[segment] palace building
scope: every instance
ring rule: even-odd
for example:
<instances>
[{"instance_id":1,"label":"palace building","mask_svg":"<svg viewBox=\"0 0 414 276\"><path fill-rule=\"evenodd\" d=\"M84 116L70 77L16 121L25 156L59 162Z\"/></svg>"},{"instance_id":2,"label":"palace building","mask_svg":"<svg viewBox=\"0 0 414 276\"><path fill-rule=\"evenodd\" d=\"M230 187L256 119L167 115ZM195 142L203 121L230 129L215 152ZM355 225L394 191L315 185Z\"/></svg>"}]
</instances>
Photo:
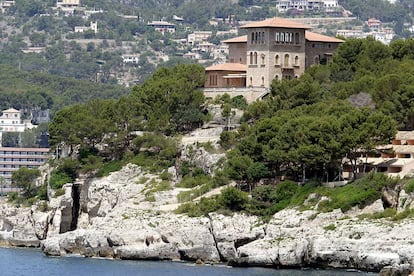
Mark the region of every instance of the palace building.
<instances>
[{"instance_id":1,"label":"palace building","mask_svg":"<svg viewBox=\"0 0 414 276\"><path fill-rule=\"evenodd\" d=\"M262 21L249 23L240 28L246 30L247 35L234 38L224 41L229 47L229 63L210 66L206 70L206 79L205 88L269 88L273 80L291 79L297 78L303 74L306 68L316 64L326 64L331 58L337 47L345 41L339 39L311 32L309 26L292 20L277 18L273 18Z\"/></svg>"}]
</instances>

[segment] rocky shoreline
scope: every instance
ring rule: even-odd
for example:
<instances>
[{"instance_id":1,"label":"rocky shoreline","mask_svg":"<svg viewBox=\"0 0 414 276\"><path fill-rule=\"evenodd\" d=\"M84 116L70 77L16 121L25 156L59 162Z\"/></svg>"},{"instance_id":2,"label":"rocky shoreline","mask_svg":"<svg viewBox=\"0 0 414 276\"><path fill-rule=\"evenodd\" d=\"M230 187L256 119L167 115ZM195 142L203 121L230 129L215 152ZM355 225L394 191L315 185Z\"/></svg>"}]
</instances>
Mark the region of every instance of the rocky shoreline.
<instances>
[{"instance_id":1,"label":"rocky shoreline","mask_svg":"<svg viewBox=\"0 0 414 276\"><path fill-rule=\"evenodd\" d=\"M414 220L408 219L397 222L384 219L371 220L358 218L359 214L376 212L383 210L381 199L363 210L355 209L345 214L338 210L328 213L319 213L313 209L303 211L292 209L284 210L274 215L269 222L264 222L258 217L236 214L229 216L213 213L206 217L192 218L172 211L177 204L175 190L155 193L156 202L148 202L145 198L146 184L143 179L153 180L157 177L146 174L138 167L129 164L121 170L101 179L85 179L65 186L66 193L50 201L49 210L41 212L36 205L29 208L17 208L3 202L0 206L0 246L31 247L41 247L44 253L51 256L62 256L68 254L79 254L89 257L106 257L133 260L179 260L208 263L227 263L233 266L287 267L292 268L311 267L349 269L378 272L382 270L382 275L407 275L414 269ZM411 204L413 200L409 195L400 195L405 197L404 204Z\"/></svg>"}]
</instances>

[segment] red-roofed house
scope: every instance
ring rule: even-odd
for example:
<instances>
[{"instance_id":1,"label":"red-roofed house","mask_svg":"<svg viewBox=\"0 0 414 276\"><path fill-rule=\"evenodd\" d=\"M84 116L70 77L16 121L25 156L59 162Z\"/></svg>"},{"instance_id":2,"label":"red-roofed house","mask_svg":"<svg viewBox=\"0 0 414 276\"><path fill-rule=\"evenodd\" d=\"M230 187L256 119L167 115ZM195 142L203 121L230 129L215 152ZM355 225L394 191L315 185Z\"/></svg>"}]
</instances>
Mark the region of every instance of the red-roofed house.
<instances>
[{"instance_id":1,"label":"red-roofed house","mask_svg":"<svg viewBox=\"0 0 414 276\"><path fill-rule=\"evenodd\" d=\"M282 18L274 18L261 21L248 23L240 28L247 30L247 35L234 38L222 41L229 45L229 62L233 65L217 67L209 67L206 71L207 77L206 88L217 87L236 87L236 83L229 82L229 79L243 76L243 71L234 71L234 62L245 65L245 83L246 87L259 88L269 88L273 80L290 79L299 77L304 73L305 69L315 64L324 63L328 62L337 47L343 40L319 34L313 33L309 31L310 27L305 24ZM216 71L217 81L212 77ZM237 81L237 85L242 84Z\"/></svg>"}]
</instances>

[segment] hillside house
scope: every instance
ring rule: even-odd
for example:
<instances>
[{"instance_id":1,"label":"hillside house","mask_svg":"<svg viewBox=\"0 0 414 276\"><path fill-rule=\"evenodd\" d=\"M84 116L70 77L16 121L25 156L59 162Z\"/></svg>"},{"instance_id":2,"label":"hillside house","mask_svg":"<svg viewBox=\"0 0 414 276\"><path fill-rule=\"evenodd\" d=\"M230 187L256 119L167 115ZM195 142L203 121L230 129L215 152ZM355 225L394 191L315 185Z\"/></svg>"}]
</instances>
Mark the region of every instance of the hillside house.
<instances>
[{"instance_id":1,"label":"hillside house","mask_svg":"<svg viewBox=\"0 0 414 276\"><path fill-rule=\"evenodd\" d=\"M411 178L414 174L414 131L398 131L398 132L390 145L381 146L377 148L377 155L373 156L362 156L358 158L357 177L361 177L364 173L372 171L377 172L384 173L389 176L402 178L407 176ZM346 162L344 166L343 174L344 178L352 178L352 171L350 165Z\"/></svg>"},{"instance_id":2,"label":"hillside house","mask_svg":"<svg viewBox=\"0 0 414 276\"><path fill-rule=\"evenodd\" d=\"M329 62L335 50L344 41L336 38L310 32L310 26L290 20L279 18L273 18L262 21L249 23L241 27L249 34L224 41L229 46L229 66L207 67L205 88L209 88L220 87L223 83L225 88L229 83L228 79L241 78L236 84L245 83L245 87L254 87L269 88L273 80L291 79L297 78L303 74L306 68L316 64L325 63ZM237 73L234 72L235 63L242 65L237 67ZM244 67L246 71L241 71ZM226 74L226 69L230 69Z\"/></svg>"},{"instance_id":3,"label":"hillside house","mask_svg":"<svg viewBox=\"0 0 414 276\"><path fill-rule=\"evenodd\" d=\"M163 33L163 34L167 32L171 33L175 33L175 25L171 23L163 21L152 21L147 24L147 26L153 27L155 30L160 32Z\"/></svg>"}]
</instances>

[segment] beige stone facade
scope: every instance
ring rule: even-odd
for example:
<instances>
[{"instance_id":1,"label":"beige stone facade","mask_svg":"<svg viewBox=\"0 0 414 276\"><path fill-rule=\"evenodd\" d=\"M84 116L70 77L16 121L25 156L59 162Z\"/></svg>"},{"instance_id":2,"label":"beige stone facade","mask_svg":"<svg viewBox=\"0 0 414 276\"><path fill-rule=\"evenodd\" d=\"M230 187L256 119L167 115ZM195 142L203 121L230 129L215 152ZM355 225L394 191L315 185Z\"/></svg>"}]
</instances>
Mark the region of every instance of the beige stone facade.
<instances>
[{"instance_id":1,"label":"beige stone facade","mask_svg":"<svg viewBox=\"0 0 414 276\"><path fill-rule=\"evenodd\" d=\"M304 73L305 65L305 29L275 28L249 28L247 39L247 85L251 87L269 87L273 79L291 79L299 76Z\"/></svg>"},{"instance_id":2,"label":"beige stone facade","mask_svg":"<svg viewBox=\"0 0 414 276\"><path fill-rule=\"evenodd\" d=\"M246 65L246 87L258 87L269 88L274 79L278 80L298 78L304 73L305 69L313 65L328 62L334 52L342 40L310 32L308 25L285 19L278 18L274 18L258 22L253 22L240 27L246 30L247 35L227 40L223 42L229 45L229 63L240 63ZM226 77L225 72L222 72L221 76ZM220 80L216 83L222 83Z\"/></svg>"}]
</instances>

